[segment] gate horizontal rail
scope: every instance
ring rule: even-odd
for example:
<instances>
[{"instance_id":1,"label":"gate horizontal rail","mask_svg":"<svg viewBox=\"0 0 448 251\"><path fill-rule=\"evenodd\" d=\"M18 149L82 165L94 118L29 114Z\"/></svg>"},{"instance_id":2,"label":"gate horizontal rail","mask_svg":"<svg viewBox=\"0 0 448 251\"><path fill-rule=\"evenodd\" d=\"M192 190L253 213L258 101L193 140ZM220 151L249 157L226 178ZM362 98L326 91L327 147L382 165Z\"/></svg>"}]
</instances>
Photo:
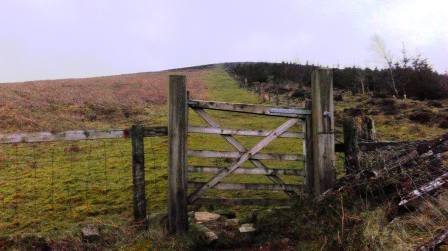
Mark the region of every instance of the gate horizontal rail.
<instances>
[{"instance_id":1,"label":"gate horizontal rail","mask_svg":"<svg viewBox=\"0 0 448 251\"><path fill-rule=\"evenodd\" d=\"M231 199L221 198L214 198L202 197L198 199L196 203L199 204L208 205L206 204L214 205L223 206L221 205L232 206L249 206L253 205L262 206L268 206L272 205L281 206L287 206L291 205L292 201L288 199L270 199L262 198L264 199L248 198L235 198Z\"/></svg>"},{"instance_id":2,"label":"gate horizontal rail","mask_svg":"<svg viewBox=\"0 0 448 251\"><path fill-rule=\"evenodd\" d=\"M210 109L213 110L227 111L245 113L257 114L271 116L287 117L294 118L299 117L303 117L307 115L311 115L311 110L306 109L302 108L293 108L287 107L283 108L249 104L239 103L232 103L211 101L197 100L188 100L188 106L192 108Z\"/></svg>"},{"instance_id":3,"label":"gate horizontal rail","mask_svg":"<svg viewBox=\"0 0 448 251\"><path fill-rule=\"evenodd\" d=\"M224 183L222 182L212 187L210 187L211 189L224 190L260 190L283 191L295 191L303 188L299 185L292 185L286 184L282 185L276 184L249 183ZM188 186L192 188L200 188L205 185L206 185L206 182L202 182L190 181L189 183L188 181Z\"/></svg>"},{"instance_id":4,"label":"gate horizontal rail","mask_svg":"<svg viewBox=\"0 0 448 251\"><path fill-rule=\"evenodd\" d=\"M301 176L305 176L305 171L303 170L288 168L239 168L232 173L236 174L240 174L259 175L284 175ZM202 166L189 166L188 171L192 173L212 173L216 174L220 172L223 168L222 167Z\"/></svg>"},{"instance_id":5,"label":"gate horizontal rail","mask_svg":"<svg viewBox=\"0 0 448 251\"><path fill-rule=\"evenodd\" d=\"M196 133L213 134L226 135L247 136L251 136L264 137L268 136L271 132L271 130L261 130L239 129L218 128L214 127L189 127L188 130L189 133ZM304 137L304 133L300 132L285 132L278 137L283 138L296 138L303 139Z\"/></svg>"},{"instance_id":6,"label":"gate horizontal rail","mask_svg":"<svg viewBox=\"0 0 448 251\"><path fill-rule=\"evenodd\" d=\"M188 156L194 157L211 158L220 158L239 159L244 153L239 152L225 151L220 151L200 150L188 150ZM297 161L304 160L304 157L302 155L294 154L289 154L267 153L257 153L250 156L249 160L268 160L291 161Z\"/></svg>"}]
</instances>

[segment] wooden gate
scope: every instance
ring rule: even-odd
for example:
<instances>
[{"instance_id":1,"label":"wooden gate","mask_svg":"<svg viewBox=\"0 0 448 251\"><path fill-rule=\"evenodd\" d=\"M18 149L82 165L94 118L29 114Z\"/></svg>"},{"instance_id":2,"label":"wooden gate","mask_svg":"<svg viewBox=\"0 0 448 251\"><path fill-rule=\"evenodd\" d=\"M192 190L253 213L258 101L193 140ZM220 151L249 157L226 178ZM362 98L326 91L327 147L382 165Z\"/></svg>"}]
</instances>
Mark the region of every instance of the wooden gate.
<instances>
[{"instance_id":1,"label":"wooden gate","mask_svg":"<svg viewBox=\"0 0 448 251\"><path fill-rule=\"evenodd\" d=\"M239 190L267 190L284 191L290 196L299 195L300 185L288 185L278 176L283 174L304 176L300 169L292 169L268 168L261 160L305 161L306 151L304 151L303 155L287 154L260 153L262 149L279 137L292 138L304 138L305 130L301 133L287 132L291 127L299 123L305 124L306 120L310 120L311 111L306 109L298 108L282 108L243 104L238 104L219 102L213 102L197 100L188 100L188 106L202 118L210 127L189 127L187 132L194 133L217 134L222 136L236 151L228 152L219 151L189 150L187 152L188 156L204 158L226 158L235 160L225 168L213 167L198 167L192 166L188 167L188 171L193 172L202 172L215 174L213 178L206 182L188 182L189 187L193 187L194 191L188 195L188 203L191 204L199 200L201 195L208 189ZM205 111L210 109L214 110L262 115L267 116L285 117L286 121L276 128L269 130L255 130L222 128L213 117ZM228 183L221 182L223 179L232 173L239 174L266 175L274 184ZM265 137L248 150L234 136L246 136ZM237 201L245 204L256 203L256 200L245 199ZM250 162L255 168L243 168L242 165L246 162ZM232 203L230 199L228 202Z\"/></svg>"},{"instance_id":2,"label":"wooden gate","mask_svg":"<svg viewBox=\"0 0 448 251\"><path fill-rule=\"evenodd\" d=\"M188 100L184 76L170 76L169 97L169 160L168 230L172 232L181 232L186 231L188 223L187 214L187 205L203 200L200 196L209 189L238 190L263 190L284 191L289 197L296 197L302 192L306 192L312 195L317 195L332 187L335 181L334 128L332 90L332 71L325 69L313 71L312 78L312 101L307 101L304 108L290 108L196 100ZM284 122L279 126L270 130L256 130L223 128L206 110L213 110L281 117L285 118ZM229 151L187 150L187 133L216 134L222 136L236 151ZM278 138L292 138L303 139L303 155L285 153L279 154L261 153L260 151ZM223 179L232 173L237 174L266 175L273 184L245 183L223 183ZM235 160L225 168L210 166L187 166L187 156L206 158L224 158ZM304 161L304 169L269 168L261 160L279 160L283 161L300 160ZM188 182L186 172L212 173L213 177L206 182ZM188 127L188 111L190 107L209 127ZM264 137L249 150L233 136L249 136ZM278 175L293 175L305 177L305 185L286 184ZM252 204L257 201L249 198L232 200L220 201L222 203ZM287 132L290 128L298 123L302 124L302 132ZM250 162L254 168L243 168L242 164ZM188 187L193 188L192 192L188 194ZM264 204L270 201L264 199Z\"/></svg>"}]
</instances>

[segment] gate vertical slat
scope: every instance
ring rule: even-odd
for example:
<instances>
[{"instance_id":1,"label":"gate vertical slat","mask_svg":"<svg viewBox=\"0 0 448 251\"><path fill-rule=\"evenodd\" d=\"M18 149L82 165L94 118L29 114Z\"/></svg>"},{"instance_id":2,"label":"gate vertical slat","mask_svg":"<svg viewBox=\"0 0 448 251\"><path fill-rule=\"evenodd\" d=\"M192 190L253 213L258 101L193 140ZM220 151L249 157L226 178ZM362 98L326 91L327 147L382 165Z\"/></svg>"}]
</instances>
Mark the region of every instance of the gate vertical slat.
<instances>
[{"instance_id":1,"label":"gate vertical slat","mask_svg":"<svg viewBox=\"0 0 448 251\"><path fill-rule=\"evenodd\" d=\"M314 175L313 156L313 152L312 129L312 123L311 116L307 116L305 119L303 128L304 134L304 144L303 148L305 163L305 187L308 193L312 194L314 190ZM312 109L312 100L307 100L305 104L305 109Z\"/></svg>"}]
</instances>

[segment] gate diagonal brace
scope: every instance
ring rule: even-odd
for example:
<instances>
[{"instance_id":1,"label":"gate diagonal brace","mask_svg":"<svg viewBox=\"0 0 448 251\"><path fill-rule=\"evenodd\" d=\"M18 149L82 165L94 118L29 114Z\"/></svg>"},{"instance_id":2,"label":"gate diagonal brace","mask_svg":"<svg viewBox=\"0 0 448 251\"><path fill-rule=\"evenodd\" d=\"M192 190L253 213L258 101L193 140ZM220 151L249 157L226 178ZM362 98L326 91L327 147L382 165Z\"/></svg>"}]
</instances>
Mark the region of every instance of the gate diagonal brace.
<instances>
[{"instance_id":1,"label":"gate diagonal brace","mask_svg":"<svg viewBox=\"0 0 448 251\"><path fill-rule=\"evenodd\" d=\"M291 197L297 196L300 194L296 191L292 191L287 189L283 180L275 174L272 170L268 171L268 167L261 162L262 161L249 159L249 160L255 167L264 169L270 174L266 175L273 183L281 186L287 195ZM193 110L205 121L211 126L215 128L220 128L220 125L206 112L203 109L197 108ZM247 149L236 139L231 135L222 135L229 144L230 144L241 153L247 152Z\"/></svg>"},{"instance_id":2,"label":"gate diagonal brace","mask_svg":"<svg viewBox=\"0 0 448 251\"><path fill-rule=\"evenodd\" d=\"M189 195L188 200L189 203L192 203L198 199L199 197L206 189L214 187L216 185L224 178L240 167L243 163L250 159L251 156L257 153L274 140L280 135L286 131L291 127L298 122L297 118L288 120L270 133L270 134L260 141L253 147L248 151L244 151L244 152L237 161L228 168L224 169L215 176L205 184L199 188ZM205 111L201 110L196 112L208 122L211 126L218 127L219 125L215 122L211 118ZM236 144L231 144L239 150L246 150L243 146L230 135L225 135L226 139L229 143L232 142ZM261 167L264 167L263 163Z\"/></svg>"}]
</instances>

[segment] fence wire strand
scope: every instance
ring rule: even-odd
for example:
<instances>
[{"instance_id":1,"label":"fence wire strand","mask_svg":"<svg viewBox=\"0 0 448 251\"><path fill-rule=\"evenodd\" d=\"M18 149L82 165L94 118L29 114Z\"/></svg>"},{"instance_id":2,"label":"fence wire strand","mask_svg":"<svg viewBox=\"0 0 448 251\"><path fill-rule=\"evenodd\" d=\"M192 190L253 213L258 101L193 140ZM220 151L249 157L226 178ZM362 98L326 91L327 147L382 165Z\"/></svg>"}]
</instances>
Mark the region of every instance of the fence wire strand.
<instances>
[{"instance_id":1,"label":"fence wire strand","mask_svg":"<svg viewBox=\"0 0 448 251\"><path fill-rule=\"evenodd\" d=\"M127 221L132 220L132 200L131 143L129 139L106 139L68 142L53 142L10 144L0 145L0 233L11 234L22 232L35 233L53 231L63 231L71 225L75 225L92 218L110 217ZM166 140L162 137L153 138L145 138L145 146L146 170L148 210L164 207L166 187L166 180L159 180L167 174L166 161Z\"/></svg>"}]
</instances>

